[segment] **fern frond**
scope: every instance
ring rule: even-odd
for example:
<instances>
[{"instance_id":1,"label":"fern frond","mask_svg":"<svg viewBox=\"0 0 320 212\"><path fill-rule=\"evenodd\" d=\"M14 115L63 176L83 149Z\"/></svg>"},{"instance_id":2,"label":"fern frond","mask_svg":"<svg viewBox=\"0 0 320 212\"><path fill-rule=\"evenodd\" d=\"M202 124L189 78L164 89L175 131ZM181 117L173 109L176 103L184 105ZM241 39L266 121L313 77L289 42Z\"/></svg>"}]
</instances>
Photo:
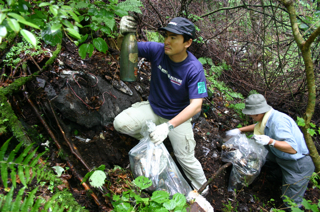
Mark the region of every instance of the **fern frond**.
<instances>
[{"instance_id":1,"label":"fern frond","mask_svg":"<svg viewBox=\"0 0 320 212\"><path fill-rule=\"evenodd\" d=\"M12 206L11 211L19 211L21 203L22 197L23 193L24 195L25 187L21 188L23 189L20 189L18 193L14 203L12 203Z\"/></svg>"},{"instance_id":2,"label":"fern frond","mask_svg":"<svg viewBox=\"0 0 320 212\"><path fill-rule=\"evenodd\" d=\"M130 11L142 14L141 9L140 11L140 7L144 7L141 1L139 0L127 0L124 2L120 2L117 6L123 10L126 11Z\"/></svg>"},{"instance_id":3,"label":"fern frond","mask_svg":"<svg viewBox=\"0 0 320 212\"><path fill-rule=\"evenodd\" d=\"M7 195L6 195L5 199L5 203L1 211L10 211L10 207L12 203L13 192L14 190L12 187L11 189Z\"/></svg>"}]
</instances>

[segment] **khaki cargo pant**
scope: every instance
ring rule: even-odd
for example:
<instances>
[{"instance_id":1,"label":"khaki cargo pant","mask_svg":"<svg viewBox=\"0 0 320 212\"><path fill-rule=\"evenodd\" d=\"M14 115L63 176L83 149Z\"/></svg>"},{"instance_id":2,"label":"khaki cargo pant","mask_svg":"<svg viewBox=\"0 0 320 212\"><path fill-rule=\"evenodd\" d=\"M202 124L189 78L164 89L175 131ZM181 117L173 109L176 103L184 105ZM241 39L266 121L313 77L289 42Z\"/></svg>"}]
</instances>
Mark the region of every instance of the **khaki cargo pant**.
<instances>
[{"instance_id":1,"label":"khaki cargo pant","mask_svg":"<svg viewBox=\"0 0 320 212\"><path fill-rule=\"evenodd\" d=\"M198 190L207 181L204 172L200 163L195 157L195 153L194 150L196 145L192 128L191 119L173 129L168 135L172 145L177 160L183 169L184 172L191 182L193 187ZM147 120L151 120L157 125L170 121L155 114L152 109L148 101L136 103L116 116L113 123L116 130L121 133L129 135L139 140L143 137L139 132L146 122Z\"/></svg>"}]
</instances>

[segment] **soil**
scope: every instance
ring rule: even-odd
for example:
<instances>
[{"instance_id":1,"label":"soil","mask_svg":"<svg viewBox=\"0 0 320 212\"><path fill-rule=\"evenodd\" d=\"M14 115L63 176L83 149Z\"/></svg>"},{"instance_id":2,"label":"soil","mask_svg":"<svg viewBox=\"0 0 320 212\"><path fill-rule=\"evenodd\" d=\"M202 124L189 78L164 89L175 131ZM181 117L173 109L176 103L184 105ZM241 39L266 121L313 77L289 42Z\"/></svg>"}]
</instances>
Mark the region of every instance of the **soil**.
<instances>
[{"instance_id":1,"label":"soil","mask_svg":"<svg viewBox=\"0 0 320 212\"><path fill-rule=\"evenodd\" d=\"M114 130L112 123L106 126L98 126L88 129L65 118L59 112L59 108L54 108L60 118L67 136L77 149L88 166L92 168L104 165L110 173L108 189L116 193L122 193L119 189L124 187L113 183L120 176L133 180L130 171L128 151L137 144L138 140L119 133ZM260 174L251 185L238 189L236 193L228 191L229 178L231 167L228 167L217 176L210 185L209 194L205 197L212 205L216 211L268 211L272 208L284 208L281 198L280 182L269 181L267 168L263 167ZM221 166L225 164L221 159L221 144L227 139L223 136L227 130L235 128L240 122L235 116L235 112L225 107L224 99L215 92L211 97L205 99L201 114L194 122L194 131L197 144L195 151L196 158L201 162L207 178L210 179ZM91 58L85 60L83 65L75 48L70 42L64 42L65 47L59 55L59 60L64 62L64 69L80 70L81 69L97 76L108 76L113 79L119 80L119 71L118 66L119 52L115 49L108 49L112 53L108 56L95 52ZM90 211L108 211L112 209L110 201L101 197L100 191L95 190L104 206L98 207L88 193L80 185L74 175L69 181L70 189L78 202ZM21 108L14 107L15 113L22 117L28 126L38 125L37 131L44 135L48 135L41 123L27 103L22 100ZM150 75L147 61L140 69L137 81L131 84L135 86L138 85L145 89L140 94L142 100L147 100ZM55 73L61 71L57 60L51 70L44 72L41 77L52 84L58 94L63 83ZM46 94L35 81L29 82L27 88L33 100L41 107L47 100ZM69 149L53 119L49 112L44 109L46 119L50 121L50 125L62 144L63 148L67 153ZM50 164L53 165L66 163L59 155L55 145L50 143ZM320 198L319 190L314 188L310 183L304 198L316 204ZM84 176L88 171L69 151L69 155L73 160L80 175ZM167 138L164 143L174 159L170 142ZM113 166L120 166L126 170L120 173L113 171ZM89 141L80 141L76 136L91 140ZM94 106L94 101L90 99L90 103ZM73 175L70 169L67 174Z\"/></svg>"}]
</instances>

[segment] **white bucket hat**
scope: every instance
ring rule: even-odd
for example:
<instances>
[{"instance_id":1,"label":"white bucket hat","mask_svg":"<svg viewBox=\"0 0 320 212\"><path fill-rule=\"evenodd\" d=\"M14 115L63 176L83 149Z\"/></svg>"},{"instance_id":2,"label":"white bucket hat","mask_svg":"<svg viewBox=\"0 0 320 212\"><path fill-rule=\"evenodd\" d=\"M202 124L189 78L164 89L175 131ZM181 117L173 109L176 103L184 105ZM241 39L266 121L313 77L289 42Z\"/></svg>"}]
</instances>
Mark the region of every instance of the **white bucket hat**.
<instances>
[{"instance_id":1,"label":"white bucket hat","mask_svg":"<svg viewBox=\"0 0 320 212\"><path fill-rule=\"evenodd\" d=\"M259 94L253 94L249 96L248 96L246 100L245 101L245 108L242 110L243 114L249 115L253 115L262 114L268 112L268 111L273 108L271 106L267 104L266 100L263 95Z\"/></svg>"}]
</instances>

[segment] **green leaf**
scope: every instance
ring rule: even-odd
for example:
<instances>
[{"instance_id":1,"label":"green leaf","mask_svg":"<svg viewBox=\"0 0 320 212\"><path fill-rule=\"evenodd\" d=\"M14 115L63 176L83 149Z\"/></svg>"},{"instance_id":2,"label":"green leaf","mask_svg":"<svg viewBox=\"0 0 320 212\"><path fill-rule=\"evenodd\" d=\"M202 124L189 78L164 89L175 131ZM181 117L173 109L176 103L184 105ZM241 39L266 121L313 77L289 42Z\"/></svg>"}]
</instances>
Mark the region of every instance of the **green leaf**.
<instances>
[{"instance_id":1,"label":"green leaf","mask_svg":"<svg viewBox=\"0 0 320 212\"><path fill-rule=\"evenodd\" d=\"M88 34L87 34L83 36L82 36L80 40L77 42L81 43L86 41L88 37ZM76 132L75 130L75 135L77 135ZM78 131L77 132L78 134Z\"/></svg>"},{"instance_id":2,"label":"green leaf","mask_svg":"<svg viewBox=\"0 0 320 212\"><path fill-rule=\"evenodd\" d=\"M54 32L61 29L62 25L63 24L55 23L57 24L53 24L51 27L51 31Z\"/></svg>"},{"instance_id":3,"label":"green leaf","mask_svg":"<svg viewBox=\"0 0 320 212\"><path fill-rule=\"evenodd\" d=\"M165 191L159 190L161 191L156 191L152 193L151 200L152 200L160 204L165 202L169 200L169 193Z\"/></svg>"},{"instance_id":4,"label":"green leaf","mask_svg":"<svg viewBox=\"0 0 320 212\"><path fill-rule=\"evenodd\" d=\"M101 27L100 30L104 33L108 35L112 34L111 33L111 29L108 27Z\"/></svg>"},{"instance_id":5,"label":"green leaf","mask_svg":"<svg viewBox=\"0 0 320 212\"><path fill-rule=\"evenodd\" d=\"M104 22L106 25L107 26L112 30L114 28L115 24L115 19L113 18L110 19L106 18L105 17Z\"/></svg>"},{"instance_id":6,"label":"green leaf","mask_svg":"<svg viewBox=\"0 0 320 212\"><path fill-rule=\"evenodd\" d=\"M297 117L297 122L298 126L300 126L304 127L305 125L305 120L302 118L301 117Z\"/></svg>"},{"instance_id":7,"label":"green leaf","mask_svg":"<svg viewBox=\"0 0 320 212\"><path fill-rule=\"evenodd\" d=\"M43 30L41 35L46 44L48 44L52 46L56 46L57 44L62 42L62 33L60 29L56 30L51 30L51 26L48 26Z\"/></svg>"},{"instance_id":8,"label":"green leaf","mask_svg":"<svg viewBox=\"0 0 320 212\"><path fill-rule=\"evenodd\" d=\"M19 22L32 27L38 29L40 29L38 26L33 23L23 20L19 20Z\"/></svg>"},{"instance_id":9,"label":"green leaf","mask_svg":"<svg viewBox=\"0 0 320 212\"><path fill-rule=\"evenodd\" d=\"M152 181L146 177L144 176L140 176L136 178L136 179L132 182L142 190L147 188L151 186L152 185Z\"/></svg>"},{"instance_id":10,"label":"green leaf","mask_svg":"<svg viewBox=\"0 0 320 212\"><path fill-rule=\"evenodd\" d=\"M300 24L299 27L300 29L305 30L309 28L309 26L305 24Z\"/></svg>"},{"instance_id":11,"label":"green leaf","mask_svg":"<svg viewBox=\"0 0 320 212\"><path fill-rule=\"evenodd\" d=\"M7 13L7 15L16 19L18 20L16 21L22 21L20 20L24 21L25 19L21 16L15 13Z\"/></svg>"},{"instance_id":12,"label":"green leaf","mask_svg":"<svg viewBox=\"0 0 320 212\"><path fill-rule=\"evenodd\" d=\"M26 205L25 203L24 208L21 209L21 211L28 211L29 207L31 207L33 204L36 191L37 193L38 187L37 187L30 192L26 201Z\"/></svg>"},{"instance_id":13,"label":"green leaf","mask_svg":"<svg viewBox=\"0 0 320 212\"><path fill-rule=\"evenodd\" d=\"M117 205L116 204L115 211L120 212L125 212L132 211L133 207L128 203L124 202L126 203L121 203Z\"/></svg>"},{"instance_id":14,"label":"green leaf","mask_svg":"<svg viewBox=\"0 0 320 212\"><path fill-rule=\"evenodd\" d=\"M119 16L120 17L127 16L128 14L128 12L127 11L122 9L123 8L118 8L115 10L115 14Z\"/></svg>"},{"instance_id":15,"label":"green leaf","mask_svg":"<svg viewBox=\"0 0 320 212\"><path fill-rule=\"evenodd\" d=\"M311 123L310 122L310 126L313 128L317 127L316 126L315 124Z\"/></svg>"},{"instance_id":16,"label":"green leaf","mask_svg":"<svg viewBox=\"0 0 320 212\"><path fill-rule=\"evenodd\" d=\"M18 33L20 29L20 26L18 22L14 19L7 18L7 22L10 27L14 32Z\"/></svg>"},{"instance_id":17,"label":"green leaf","mask_svg":"<svg viewBox=\"0 0 320 212\"><path fill-rule=\"evenodd\" d=\"M14 202L12 207L12 211L20 211L20 207L22 196L24 193L24 191L26 187L24 187L20 189L16 198Z\"/></svg>"},{"instance_id":18,"label":"green leaf","mask_svg":"<svg viewBox=\"0 0 320 212\"><path fill-rule=\"evenodd\" d=\"M206 58L201 57L197 59L199 60L199 62L203 65L207 64L207 62Z\"/></svg>"},{"instance_id":19,"label":"green leaf","mask_svg":"<svg viewBox=\"0 0 320 212\"><path fill-rule=\"evenodd\" d=\"M20 32L23 37L31 44L36 48L37 44L37 40L35 36L34 37L33 33L29 32L28 30L22 29Z\"/></svg>"},{"instance_id":20,"label":"green leaf","mask_svg":"<svg viewBox=\"0 0 320 212\"><path fill-rule=\"evenodd\" d=\"M71 22L67 21L68 20L63 20L62 22L65 26L69 28L73 28L74 27Z\"/></svg>"},{"instance_id":21,"label":"green leaf","mask_svg":"<svg viewBox=\"0 0 320 212\"><path fill-rule=\"evenodd\" d=\"M313 129L309 129L311 128L307 129L307 132L312 136L314 136L316 133L317 132Z\"/></svg>"},{"instance_id":22,"label":"green leaf","mask_svg":"<svg viewBox=\"0 0 320 212\"><path fill-rule=\"evenodd\" d=\"M73 12L69 10L67 12L69 13L76 22L80 22L80 21L77 15Z\"/></svg>"},{"instance_id":23,"label":"green leaf","mask_svg":"<svg viewBox=\"0 0 320 212\"><path fill-rule=\"evenodd\" d=\"M57 9L56 5L51 5L49 8L49 9L54 16L57 16L58 14L58 7Z\"/></svg>"},{"instance_id":24,"label":"green leaf","mask_svg":"<svg viewBox=\"0 0 320 212\"><path fill-rule=\"evenodd\" d=\"M67 28L66 30L68 31L70 35L78 39L81 39L81 36L78 31L72 28Z\"/></svg>"},{"instance_id":25,"label":"green leaf","mask_svg":"<svg viewBox=\"0 0 320 212\"><path fill-rule=\"evenodd\" d=\"M100 170L97 170L90 176L89 181L92 186L96 188L100 188L101 189L105 182L106 176L105 172Z\"/></svg>"},{"instance_id":26,"label":"green leaf","mask_svg":"<svg viewBox=\"0 0 320 212\"><path fill-rule=\"evenodd\" d=\"M7 16L3 13L0 13L0 25L6 17Z\"/></svg>"},{"instance_id":27,"label":"green leaf","mask_svg":"<svg viewBox=\"0 0 320 212\"><path fill-rule=\"evenodd\" d=\"M65 171L63 167L59 166L53 166L52 168L54 169L57 174L58 177L60 177L64 171Z\"/></svg>"},{"instance_id":28,"label":"green leaf","mask_svg":"<svg viewBox=\"0 0 320 212\"><path fill-rule=\"evenodd\" d=\"M174 194L172 199L176 202L178 208L179 206L182 207L186 204L186 198L183 194L179 193L175 193L177 194Z\"/></svg>"},{"instance_id":29,"label":"green leaf","mask_svg":"<svg viewBox=\"0 0 320 212\"><path fill-rule=\"evenodd\" d=\"M79 54L82 59L85 59L86 58L86 54L88 53L90 58L93 52L94 48L92 44L82 44L79 49Z\"/></svg>"},{"instance_id":30,"label":"green leaf","mask_svg":"<svg viewBox=\"0 0 320 212\"><path fill-rule=\"evenodd\" d=\"M19 165L18 168L18 175L22 184L26 187L27 187L27 186L24 174L23 167L24 166Z\"/></svg>"},{"instance_id":31,"label":"green leaf","mask_svg":"<svg viewBox=\"0 0 320 212\"><path fill-rule=\"evenodd\" d=\"M7 33L7 30L5 26L1 26L0 24L0 37L4 37L2 38L6 37Z\"/></svg>"},{"instance_id":32,"label":"green leaf","mask_svg":"<svg viewBox=\"0 0 320 212\"><path fill-rule=\"evenodd\" d=\"M39 4L39 7L43 7L51 5L51 4L47 2L43 2Z\"/></svg>"},{"instance_id":33,"label":"green leaf","mask_svg":"<svg viewBox=\"0 0 320 212\"><path fill-rule=\"evenodd\" d=\"M14 188L11 188L9 192L6 196L6 200L4 206L3 206L1 211L10 211L10 209L9 209L12 203L12 200Z\"/></svg>"},{"instance_id":34,"label":"green leaf","mask_svg":"<svg viewBox=\"0 0 320 212\"><path fill-rule=\"evenodd\" d=\"M7 0L7 4L10 6L14 5L16 1L17 0Z\"/></svg>"},{"instance_id":35,"label":"green leaf","mask_svg":"<svg viewBox=\"0 0 320 212\"><path fill-rule=\"evenodd\" d=\"M101 38L96 38L94 39L93 40L93 44L97 49L97 50L106 54L107 49L108 51L108 46L106 42Z\"/></svg>"},{"instance_id":36,"label":"green leaf","mask_svg":"<svg viewBox=\"0 0 320 212\"><path fill-rule=\"evenodd\" d=\"M4 187L7 188L8 186L7 182L8 178L7 165L6 163L2 163L1 165L0 163L1 169L1 176Z\"/></svg>"},{"instance_id":37,"label":"green leaf","mask_svg":"<svg viewBox=\"0 0 320 212\"><path fill-rule=\"evenodd\" d=\"M176 206L176 202L174 200L170 200L166 202L162 205L168 210L173 210Z\"/></svg>"}]
</instances>

